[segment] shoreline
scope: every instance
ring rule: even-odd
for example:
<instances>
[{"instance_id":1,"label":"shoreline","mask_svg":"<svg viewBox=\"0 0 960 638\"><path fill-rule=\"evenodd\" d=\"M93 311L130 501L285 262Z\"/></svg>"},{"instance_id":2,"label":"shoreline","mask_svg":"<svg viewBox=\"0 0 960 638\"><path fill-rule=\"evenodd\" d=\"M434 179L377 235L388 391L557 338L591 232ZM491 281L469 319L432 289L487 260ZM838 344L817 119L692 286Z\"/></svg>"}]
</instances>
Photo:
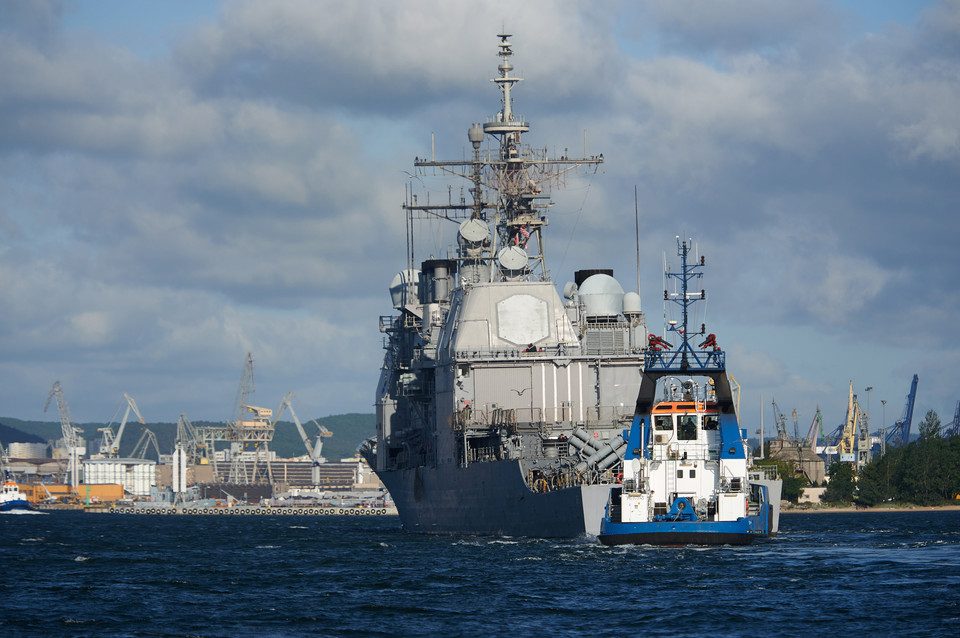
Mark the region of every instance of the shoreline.
<instances>
[{"instance_id":1,"label":"shoreline","mask_svg":"<svg viewBox=\"0 0 960 638\"><path fill-rule=\"evenodd\" d=\"M941 511L960 511L960 504L956 505L922 506L865 507L847 506L822 506L807 508L789 507L791 508L781 508L780 514L805 514L828 513L862 513L885 512L918 512Z\"/></svg>"}]
</instances>

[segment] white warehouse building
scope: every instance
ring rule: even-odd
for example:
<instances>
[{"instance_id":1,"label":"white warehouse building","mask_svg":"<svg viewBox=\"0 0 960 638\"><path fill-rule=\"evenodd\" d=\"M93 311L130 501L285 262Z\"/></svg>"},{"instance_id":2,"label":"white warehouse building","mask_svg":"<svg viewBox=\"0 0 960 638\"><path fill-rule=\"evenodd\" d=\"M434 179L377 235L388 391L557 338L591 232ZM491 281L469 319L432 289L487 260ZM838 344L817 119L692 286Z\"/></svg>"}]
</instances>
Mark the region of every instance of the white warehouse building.
<instances>
[{"instance_id":1,"label":"white warehouse building","mask_svg":"<svg viewBox=\"0 0 960 638\"><path fill-rule=\"evenodd\" d=\"M156 462L152 460L140 459L109 459L102 459L84 460L83 465L83 483L88 484L117 484L122 485L125 491L135 496L149 496L151 486L156 486Z\"/></svg>"}]
</instances>

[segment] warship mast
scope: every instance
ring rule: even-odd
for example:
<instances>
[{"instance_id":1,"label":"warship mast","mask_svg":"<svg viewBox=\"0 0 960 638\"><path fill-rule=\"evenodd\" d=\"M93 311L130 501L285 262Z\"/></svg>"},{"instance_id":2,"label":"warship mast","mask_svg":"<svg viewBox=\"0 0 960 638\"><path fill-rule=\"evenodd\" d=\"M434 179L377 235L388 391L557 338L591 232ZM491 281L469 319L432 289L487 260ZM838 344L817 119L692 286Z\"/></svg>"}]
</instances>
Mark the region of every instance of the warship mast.
<instances>
[{"instance_id":1,"label":"warship mast","mask_svg":"<svg viewBox=\"0 0 960 638\"><path fill-rule=\"evenodd\" d=\"M501 110L482 124L474 123L468 131L468 138L474 149L470 161L441 161L416 158L417 177L446 173L459 176L472 182L470 204L462 195L460 201L436 205L419 203L414 195L409 196L404 208L408 216L408 231L414 220L434 217L460 222L457 260L461 265L460 286L497 281L550 281L545 265L545 254L542 230L548 224L547 210L551 205L549 188L563 185L566 172L583 167L597 168L603 161L602 155L589 158L549 157L546 148L534 149L523 144L523 134L530 130L530 124L513 111L512 88L524 79L513 75L511 34L501 33L498 54L501 59L498 76L491 79L501 91ZM481 148L487 134L496 140L493 147ZM408 243L408 263L415 264L413 245ZM492 239L489 226L492 221L494 231Z\"/></svg>"}]
</instances>

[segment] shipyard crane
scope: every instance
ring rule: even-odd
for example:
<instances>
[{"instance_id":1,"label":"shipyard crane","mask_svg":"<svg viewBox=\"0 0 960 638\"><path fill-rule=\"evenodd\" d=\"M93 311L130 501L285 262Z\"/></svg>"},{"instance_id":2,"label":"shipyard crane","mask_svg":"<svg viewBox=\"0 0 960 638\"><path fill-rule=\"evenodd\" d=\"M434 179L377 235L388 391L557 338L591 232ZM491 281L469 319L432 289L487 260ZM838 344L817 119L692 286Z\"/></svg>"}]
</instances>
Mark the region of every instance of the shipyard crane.
<instances>
[{"instance_id":1,"label":"shipyard crane","mask_svg":"<svg viewBox=\"0 0 960 638\"><path fill-rule=\"evenodd\" d=\"M778 431L778 439L783 442L789 441L789 438L786 427L786 419L784 415L780 410L774 397L772 403L775 423Z\"/></svg>"},{"instance_id":2,"label":"shipyard crane","mask_svg":"<svg viewBox=\"0 0 960 638\"><path fill-rule=\"evenodd\" d=\"M960 401L958 401L952 424L944 430L943 434L944 438L960 435Z\"/></svg>"},{"instance_id":3,"label":"shipyard crane","mask_svg":"<svg viewBox=\"0 0 960 638\"><path fill-rule=\"evenodd\" d=\"M205 455L206 449L206 445L197 430L189 420L182 412L178 418L176 443L186 452L188 464L199 464Z\"/></svg>"},{"instance_id":4,"label":"shipyard crane","mask_svg":"<svg viewBox=\"0 0 960 638\"><path fill-rule=\"evenodd\" d=\"M247 352L247 360L243 372L232 414L231 422L237 422L242 418L243 410L247 403L248 396L255 391L254 372L254 363L251 352Z\"/></svg>"},{"instance_id":5,"label":"shipyard crane","mask_svg":"<svg viewBox=\"0 0 960 638\"><path fill-rule=\"evenodd\" d=\"M135 413L141 425L145 425L145 421L140 413L136 403L132 397L126 393L122 393L127 403L126 409L115 436L111 427L112 422L105 427L97 429L102 435L99 452L111 458L117 458L119 451L120 442L126 426L131 410Z\"/></svg>"},{"instance_id":6,"label":"shipyard crane","mask_svg":"<svg viewBox=\"0 0 960 638\"><path fill-rule=\"evenodd\" d=\"M295 393L290 392L283 398L274 418L273 425L275 426L285 408L289 410L310 458L312 463L311 479L314 485L318 485L320 481L320 472L318 467L327 461L321 454L323 439L334 434L311 417L311 422L317 426L319 432L313 445L311 445L309 438L294 410L292 402Z\"/></svg>"},{"instance_id":7,"label":"shipyard crane","mask_svg":"<svg viewBox=\"0 0 960 638\"><path fill-rule=\"evenodd\" d=\"M268 443L273 439L275 429L271 421L273 413L271 409L251 405L248 401L255 390L253 353L248 352L233 414L234 420L228 424L232 430L230 435L231 447L231 467L228 479L231 483L264 482L273 483L272 470L269 457ZM253 464L249 475L243 453L247 445L252 443L255 451ZM265 474L260 470L259 463L261 452L265 455Z\"/></svg>"},{"instance_id":8,"label":"shipyard crane","mask_svg":"<svg viewBox=\"0 0 960 638\"><path fill-rule=\"evenodd\" d=\"M77 427L73 422L66 399L59 381L55 381L48 395L44 408L45 413L52 399L56 399L61 425L63 440L69 454L68 469L72 489L75 494L79 481L80 459L79 449L83 447L83 441L80 436L84 431Z\"/></svg>"},{"instance_id":9,"label":"shipyard crane","mask_svg":"<svg viewBox=\"0 0 960 638\"><path fill-rule=\"evenodd\" d=\"M848 405L846 420L842 428L842 432L839 444L840 461L856 464L857 458L855 453L856 441L856 435L858 428L862 426L861 421L861 410L857 400L856 396L853 392L851 380L849 388Z\"/></svg>"},{"instance_id":10,"label":"shipyard crane","mask_svg":"<svg viewBox=\"0 0 960 638\"><path fill-rule=\"evenodd\" d=\"M156 453L159 462L160 452L156 436L149 428L142 428L143 431L131 454L131 458L145 459L148 449L151 443Z\"/></svg>"},{"instance_id":11,"label":"shipyard crane","mask_svg":"<svg viewBox=\"0 0 960 638\"><path fill-rule=\"evenodd\" d=\"M800 441L799 433L798 420L798 415L795 407L792 411L792 418L794 426L794 432L795 436L793 440Z\"/></svg>"},{"instance_id":12,"label":"shipyard crane","mask_svg":"<svg viewBox=\"0 0 960 638\"><path fill-rule=\"evenodd\" d=\"M803 440L802 444L809 447L815 451L819 438L825 438L823 431L823 422L821 412L818 405L816 407L816 412L810 427L806 436Z\"/></svg>"},{"instance_id":13,"label":"shipyard crane","mask_svg":"<svg viewBox=\"0 0 960 638\"><path fill-rule=\"evenodd\" d=\"M918 382L918 374L913 376L910 390L906 398L906 403L903 416L897 420L886 436L886 442L896 446L906 445L909 441L910 437L910 432Z\"/></svg>"}]
</instances>

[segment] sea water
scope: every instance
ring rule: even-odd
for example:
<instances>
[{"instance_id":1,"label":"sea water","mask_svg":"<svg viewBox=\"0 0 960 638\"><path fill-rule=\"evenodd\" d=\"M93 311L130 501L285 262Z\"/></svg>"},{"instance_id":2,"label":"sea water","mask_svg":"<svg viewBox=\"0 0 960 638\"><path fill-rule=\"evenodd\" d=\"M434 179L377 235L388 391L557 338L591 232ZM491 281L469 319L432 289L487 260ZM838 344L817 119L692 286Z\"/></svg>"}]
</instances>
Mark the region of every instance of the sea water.
<instances>
[{"instance_id":1,"label":"sea water","mask_svg":"<svg viewBox=\"0 0 960 638\"><path fill-rule=\"evenodd\" d=\"M404 534L396 516L159 516L62 512L0 516L0 636L718 636L960 636L960 512L783 514L780 535L745 547L604 547L591 540L553 540Z\"/></svg>"}]
</instances>

